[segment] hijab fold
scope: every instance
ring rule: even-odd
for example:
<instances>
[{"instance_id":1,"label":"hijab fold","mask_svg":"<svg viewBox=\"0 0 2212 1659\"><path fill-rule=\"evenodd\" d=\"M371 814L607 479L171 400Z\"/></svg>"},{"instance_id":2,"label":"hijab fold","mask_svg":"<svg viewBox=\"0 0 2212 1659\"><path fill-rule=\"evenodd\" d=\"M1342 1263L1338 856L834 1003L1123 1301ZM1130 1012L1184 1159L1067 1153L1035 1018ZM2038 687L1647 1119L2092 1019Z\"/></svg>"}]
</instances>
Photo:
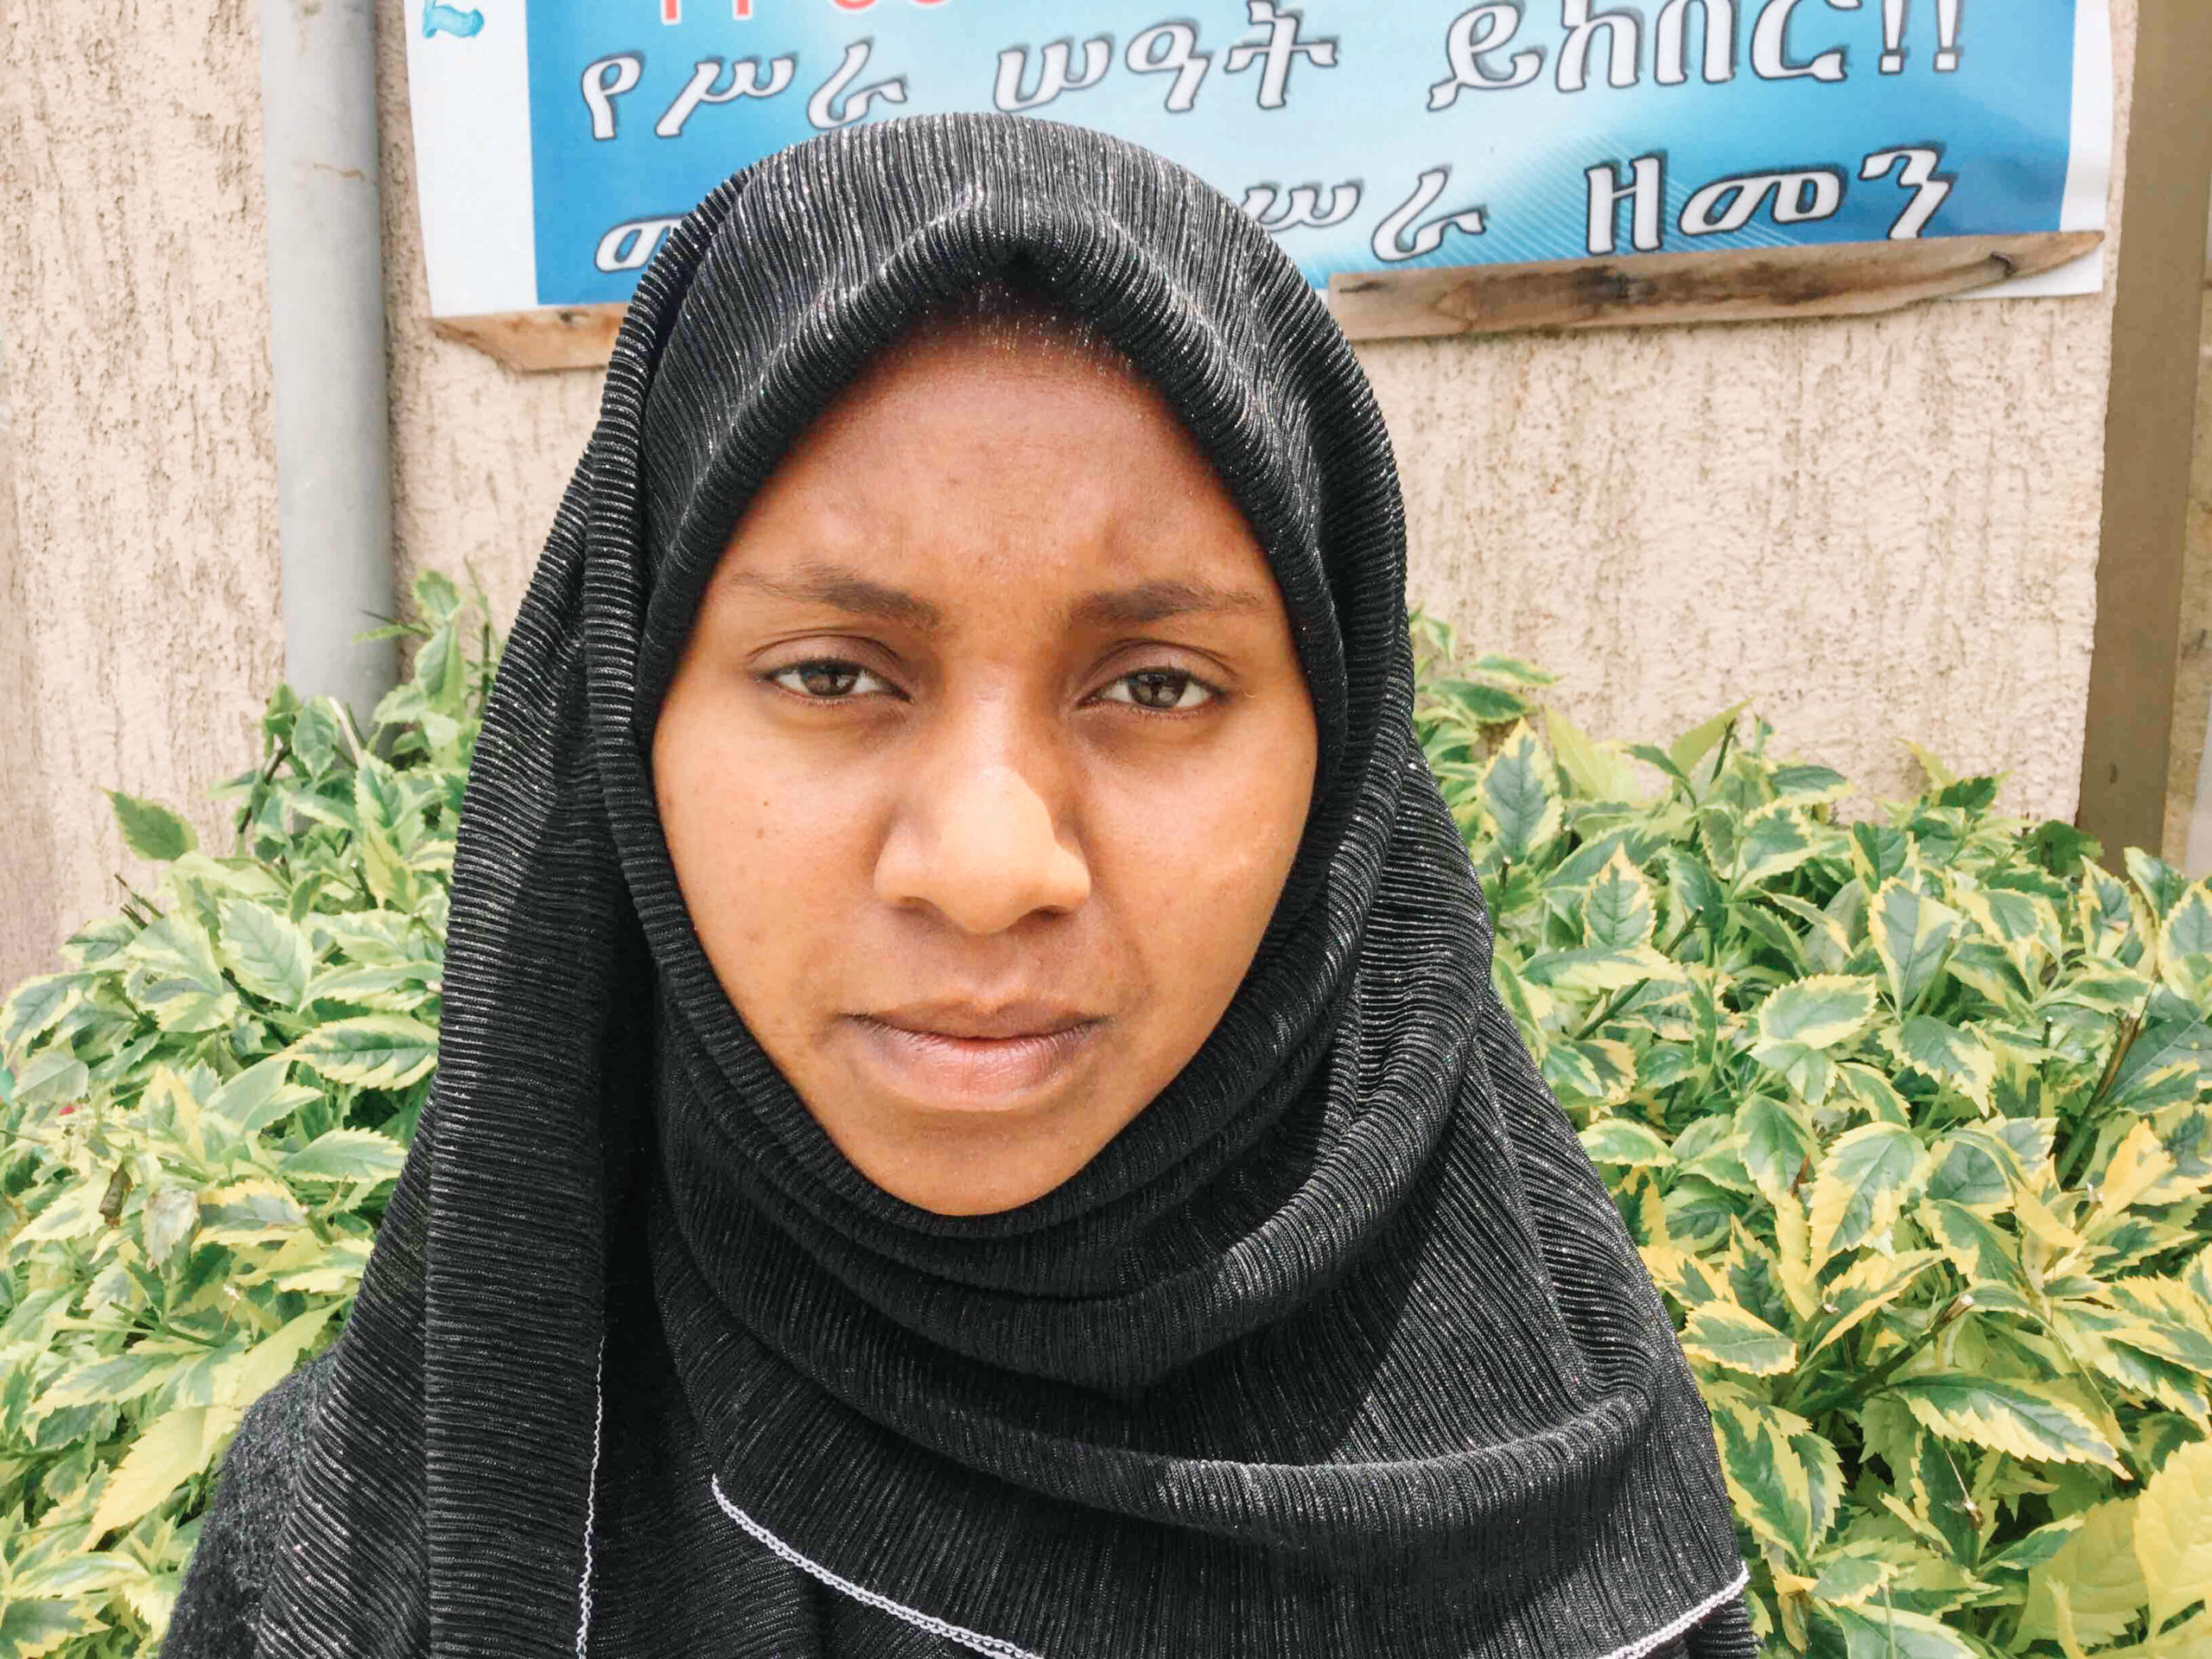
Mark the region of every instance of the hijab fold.
<instances>
[{"instance_id":1,"label":"hijab fold","mask_svg":"<svg viewBox=\"0 0 2212 1659\"><path fill-rule=\"evenodd\" d=\"M1490 985L1491 929L1467 854L1414 740L1402 506L1390 449L1366 382L1325 308L1264 232L1216 191L1158 156L1095 133L1032 118L947 115L842 129L732 177L671 232L645 271L612 353L601 411L507 644L471 770L454 869L439 1073L346 1328L318 1372L301 1489L264 1600L262 1652L283 1658L992 1655L1067 1659L1557 1656L1749 1652L1738 1547L1705 1410L1633 1243ZM875 1188L839 1154L728 1001L685 911L658 817L649 762L652 728L703 588L748 499L864 364L934 303L1010 271L1096 325L1166 395L1250 521L1285 601L1320 730L1314 801L1294 867L1246 980L1197 1056L1128 1128L1060 1188L1000 1216L938 1217Z\"/></svg>"}]
</instances>

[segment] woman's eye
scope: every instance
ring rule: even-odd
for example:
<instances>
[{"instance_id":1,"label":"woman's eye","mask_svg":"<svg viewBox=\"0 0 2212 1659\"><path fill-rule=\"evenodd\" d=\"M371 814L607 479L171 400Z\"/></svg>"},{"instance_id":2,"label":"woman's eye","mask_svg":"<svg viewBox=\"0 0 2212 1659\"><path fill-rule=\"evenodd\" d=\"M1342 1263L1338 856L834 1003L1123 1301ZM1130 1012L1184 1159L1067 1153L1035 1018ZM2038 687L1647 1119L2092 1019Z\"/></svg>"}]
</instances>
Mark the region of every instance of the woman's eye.
<instances>
[{"instance_id":1,"label":"woman's eye","mask_svg":"<svg viewBox=\"0 0 2212 1659\"><path fill-rule=\"evenodd\" d=\"M1198 708L1217 695L1214 689L1190 674L1166 669L1143 670L1123 676L1111 683L1103 695L1106 700L1125 702L1149 710L1179 711Z\"/></svg>"},{"instance_id":2,"label":"woman's eye","mask_svg":"<svg viewBox=\"0 0 2212 1659\"><path fill-rule=\"evenodd\" d=\"M861 693L890 690L886 681L855 663L842 660L822 659L797 664L767 676L774 683L801 696L817 700L842 700Z\"/></svg>"}]
</instances>

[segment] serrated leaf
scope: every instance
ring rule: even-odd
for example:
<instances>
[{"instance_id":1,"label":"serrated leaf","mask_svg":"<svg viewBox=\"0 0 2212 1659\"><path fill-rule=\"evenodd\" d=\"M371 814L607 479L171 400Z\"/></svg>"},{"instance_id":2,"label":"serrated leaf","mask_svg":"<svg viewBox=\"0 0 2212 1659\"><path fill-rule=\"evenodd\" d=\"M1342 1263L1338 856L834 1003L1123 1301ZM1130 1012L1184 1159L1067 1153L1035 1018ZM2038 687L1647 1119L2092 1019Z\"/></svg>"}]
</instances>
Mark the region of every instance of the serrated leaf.
<instances>
[{"instance_id":1,"label":"serrated leaf","mask_svg":"<svg viewBox=\"0 0 2212 1659\"><path fill-rule=\"evenodd\" d=\"M1812 1131L1788 1105L1768 1096L1755 1096L1736 1111L1734 1122L1745 1168L1762 1193L1774 1205L1793 1202L1790 1191L1819 1147Z\"/></svg>"},{"instance_id":2,"label":"serrated leaf","mask_svg":"<svg viewBox=\"0 0 2212 1659\"><path fill-rule=\"evenodd\" d=\"M403 1014L371 1014L335 1021L311 1029L283 1052L283 1058L309 1065L333 1082L389 1090L403 1088L425 1076L436 1063L436 1033L428 1025Z\"/></svg>"},{"instance_id":3,"label":"serrated leaf","mask_svg":"<svg viewBox=\"0 0 2212 1659\"><path fill-rule=\"evenodd\" d=\"M232 1246L261 1243L283 1232L307 1225L308 1217L295 1198L283 1185L264 1179L251 1179L201 1194L199 1218L203 1241ZM345 1132L358 1135L371 1132L356 1130Z\"/></svg>"},{"instance_id":4,"label":"serrated leaf","mask_svg":"<svg viewBox=\"0 0 2212 1659\"><path fill-rule=\"evenodd\" d=\"M1856 1248L1892 1224L1905 1205L1916 1197L1930 1164L1926 1149L1907 1128L1878 1122L1864 1125L1840 1137L1821 1164L1810 1192L1811 1245L1815 1264L1824 1264L1836 1254Z\"/></svg>"},{"instance_id":5,"label":"serrated leaf","mask_svg":"<svg viewBox=\"0 0 2212 1659\"><path fill-rule=\"evenodd\" d=\"M1745 887L1760 886L1797 868L1812 857L1816 848L1810 828L1800 810L1782 804L1764 808L1748 821L1738 852L1738 881Z\"/></svg>"},{"instance_id":6,"label":"serrated leaf","mask_svg":"<svg viewBox=\"0 0 2212 1659\"><path fill-rule=\"evenodd\" d=\"M300 1007L314 963L314 951L301 930L287 917L251 900L235 899L226 901L221 909L224 953L241 986L288 1010Z\"/></svg>"},{"instance_id":7,"label":"serrated leaf","mask_svg":"<svg viewBox=\"0 0 2212 1659\"><path fill-rule=\"evenodd\" d=\"M1825 1287L1826 1306L1834 1308L1808 1337L1808 1360L1834 1344L1910 1289L1928 1268L1943 1258L1940 1251L1926 1250L1893 1256L1870 1254Z\"/></svg>"},{"instance_id":8,"label":"serrated leaf","mask_svg":"<svg viewBox=\"0 0 2212 1659\"><path fill-rule=\"evenodd\" d=\"M95 1540L117 1528L129 1526L161 1503L180 1484L204 1469L210 1452L211 1408L194 1406L173 1408L143 1429L110 1478L87 1530Z\"/></svg>"},{"instance_id":9,"label":"serrated leaf","mask_svg":"<svg viewBox=\"0 0 2212 1659\"><path fill-rule=\"evenodd\" d=\"M1545 707L1546 730L1553 753L1573 788L1588 800L1635 803L1644 796L1634 764L1619 744L1594 741L1554 705Z\"/></svg>"},{"instance_id":10,"label":"serrated leaf","mask_svg":"<svg viewBox=\"0 0 2212 1659\"><path fill-rule=\"evenodd\" d=\"M1552 988L1587 993L1626 989L1647 980L1676 975L1680 971L1655 949L1647 946L1630 949L1578 949L1542 952L1529 960L1521 969L1523 977L1533 984Z\"/></svg>"},{"instance_id":11,"label":"serrated leaf","mask_svg":"<svg viewBox=\"0 0 2212 1659\"><path fill-rule=\"evenodd\" d=\"M1599 1119L1580 1134L1582 1147L1593 1162L1635 1167L1669 1167L1677 1161L1671 1148L1656 1132L1644 1124L1626 1119L1610 1117Z\"/></svg>"},{"instance_id":12,"label":"serrated leaf","mask_svg":"<svg viewBox=\"0 0 2212 1659\"><path fill-rule=\"evenodd\" d=\"M2120 1467L2115 1449L2077 1408L2038 1386L1958 1373L1910 1377L1891 1384L1886 1392L1903 1402L1920 1423L1930 1432L1967 1440L2025 1459Z\"/></svg>"},{"instance_id":13,"label":"serrated leaf","mask_svg":"<svg viewBox=\"0 0 2212 1659\"><path fill-rule=\"evenodd\" d=\"M198 1220L198 1198L195 1190L170 1184L157 1185L147 1197L141 1219L141 1240L149 1262L157 1267L164 1264L177 1245L191 1234Z\"/></svg>"},{"instance_id":14,"label":"serrated leaf","mask_svg":"<svg viewBox=\"0 0 2212 1659\"><path fill-rule=\"evenodd\" d=\"M1758 1376L1780 1376L1795 1369L1797 1351L1792 1339L1745 1310L1723 1302L1709 1302L1693 1309L1680 1338L1686 1353L1724 1368Z\"/></svg>"},{"instance_id":15,"label":"serrated leaf","mask_svg":"<svg viewBox=\"0 0 2212 1659\"><path fill-rule=\"evenodd\" d=\"M244 1354L226 1363L216 1376L213 1390L215 1407L242 1411L292 1371L307 1348L315 1340L336 1308L335 1303L326 1303L297 1316Z\"/></svg>"},{"instance_id":16,"label":"serrated leaf","mask_svg":"<svg viewBox=\"0 0 2212 1659\"><path fill-rule=\"evenodd\" d=\"M372 1130L341 1128L327 1131L304 1147L282 1159L279 1167L287 1178L295 1180L339 1181L378 1180L398 1174L406 1154L391 1138Z\"/></svg>"},{"instance_id":17,"label":"serrated leaf","mask_svg":"<svg viewBox=\"0 0 2212 1659\"><path fill-rule=\"evenodd\" d=\"M198 847L196 834L188 822L162 804L114 791L105 791L127 848L137 855L158 861L169 861Z\"/></svg>"},{"instance_id":18,"label":"serrated leaf","mask_svg":"<svg viewBox=\"0 0 2212 1659\"><path fill-rule=\"evenodd\" d=\"M2018 1631L2022 1640L2058 1638L2061 1618L2069 1613L2077 1640L2101 1647L2120 1637L2145 1605L2148 1595L2133 1545L2137 1499L2099 1503L2085 1511L2058 1551L2030 1573L2027 1601ZM2063 1612L2053 1606L2053 1588L2062 1589L2066 1605Z\"/></svg>"},{"instance_id":19,"label":"serrated leaf","mask_svg":"<svg viewBox=\"0 0 2212 1659\"><path fill-rule=\"evenodd\" d=\"M39 1397L41 1411L94 1404L126 1402L161 1385L181 1362L175 1354L152 1351L142 1345L122 1354L97 1361L67 1372Z\"/></svg>"},{"instance_id":20,"label":"serrated leaf","mask_svg":"<svg viewBox=\"0 0 2212 1659\"><path fill-rule=\"evenodd\" d=\"M1516 727L1494 758L1484 779L1481 797L1497 830L1498 850L1509 860L1522 861L1555 837L1562 823L1562 808L1550 775L1552 769L1534 735L1525 723Z\"/></svg>"},{"instance_id":21,"label":"serrated leaf","mask_svg":"<svg viewBox=\"0 0 2212 1659\"><path fill-rule=\"evenodd\" d=\"M1587 890L1583 905L1586 948L1611 950L1632 950L1649 944L1656 916L1649 887L1623 851L1617 851Z\"/></svg>"},{"instance_id":22,"label":"serrated leaf","mask_svg":"<svg viewBox=\"0 0 2212 1659\"><path fill-rule=\"evenodd\" d=\"M1893 1005L1900 1014L1910 1012L1941 968L1942 958L1963 924L1958 913L1893 878L1877 893L1868 912L1869 938L1882 963Z\"/></svg>"},{"instance_id":23,"label":"serrated leaf","mask_svg":"<svg viewBox=\"0 0 2212 1659\"><path fill-rule=\"evenodd\" d=\"M2016 1239L1961 1204L1944 1199L1932 1199L1917 1212L1933 1239L1971 1287L1978 1282L2014 1285L2021 1279Z\"/></svg>"},{"instance_id":24,"label":"serrated leaf","mask_svg":"<svg viewBox=\"0 0 2212 1659\"><path fill-rule=\"evenodd\" d=\"M2195 1601L2212 1594L2212 1441L2201 1441L2174 1452L2147 1484L2139 1502L2133 1540L2149 1599L2153 1630Z\"/></svg>"},{"instance_id":25,"label":"serrated leaf","mask_svg":"<svg viewBox=\"0 0 2212 1659\"><path fill-rule=\"evenodd\" d=\"M1913 1015L1904 1020L1891 1039L1891 1046L1899 1058L1939 1082L1948 1083L1968 1099L1986 1109L1996 1075L1996 1059L1980 1033L1928 1015Z\"/></svg>"},{"instance_id":26,"label":"serrated leaf","mask_svg":"<svg viewBox=\"0 0 2212 1659\"><path fill-rule=\"evenodd\" d=\"M1540 1066L1545 1079L1561 1097L1586 1100L1609 1105L1624 1101L1637 1084L1636 1056L1625 1043L1607 1039L1581 1039L1554 1044L1544 1055Z\"/></svg>"},{"instance_id":27,"label":"serrated leaf","mask_svg":"<svg viewBox=\"0 0 2212 1659\"><path fill-rule=\"evenodd\" d=\"M1844 1659L1982 1659L1979 1650L1934 1618L1898 1608L1884 1608L1878 1602L1855 1608L1830 1605L1821 1609L1820 1616L1835 1625L1844 1637Z\"/></svg>"},{"instance_id":28,"label":"serrated leaf","mask_svg":"<svg viewBox=\"0 0 2212 1659\"><path fill-rule=\"evenodd\" d=\"M1733 706L1683 734L1667 750L1668 758L1680 772L1687 777L1732 728L1737 719L1749 705L1747 700Z\"/></svg>"},{"instance_id":29,"label":"serrated leaf","mask_svg":"<svg viewBox=\"0 0 2212 1659\"><path fill-rule=\"evenodd\" d=\"M1770 1043L1792 1043L1819 1050L1831 1049L1858 1035L1872 1019L1878 999L1878 988L1872 979L1861 976L1818 976L1783 986L1770 995L1758 1009L1758 1022L1762 1039Z\"/></svg>"},{"instance_id":30,"label":"serrated leaf","mask_svg":"<svg viewBox=\"0 0 2212 1659\"><path fill-rule=\"evenodd\" d=\"M10 1597L0 1609L0 1650L16 1659L41 1659L72 1640L92 1634L95 1627L86 1609L80 1604L50 1599L19 1599Z\"/></svg>"},{"instance_id":31,"label":"serrated leaf","mask_svg":"<svg viewBox=\"0 0 2212 1659\"><path fill-rule=\"evenodd\" d=\"M91 976L79 973L62 973L33 978L18 986L0 1006L0 1052L14 1051L51 1029L80 1001Z\"/></svg>"}]
</instances>

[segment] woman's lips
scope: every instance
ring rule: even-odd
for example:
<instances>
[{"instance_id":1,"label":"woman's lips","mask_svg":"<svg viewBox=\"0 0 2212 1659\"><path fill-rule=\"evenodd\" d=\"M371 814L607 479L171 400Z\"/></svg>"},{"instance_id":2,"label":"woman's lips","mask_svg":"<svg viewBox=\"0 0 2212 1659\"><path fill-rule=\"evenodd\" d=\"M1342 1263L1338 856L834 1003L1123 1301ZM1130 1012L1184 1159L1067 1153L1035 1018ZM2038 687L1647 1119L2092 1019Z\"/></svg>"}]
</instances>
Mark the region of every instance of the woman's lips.
<instances>
[{"instance_id":1,"label":"woman's lips","mask_svg":"<svg viewBox=\"0 0 2212 1659\"><path fill-rule=\"evenodd\" d=\"M1000 1035L976 1036L899 1023L875 1015L850 1017L866 1057L899 1093L925 1105L954 1110L987 1110L1022 1105L1076 1065L1107 1025L1103 1019L1056 1020L1039 1028Z\"/></svg>"}]
</instances>

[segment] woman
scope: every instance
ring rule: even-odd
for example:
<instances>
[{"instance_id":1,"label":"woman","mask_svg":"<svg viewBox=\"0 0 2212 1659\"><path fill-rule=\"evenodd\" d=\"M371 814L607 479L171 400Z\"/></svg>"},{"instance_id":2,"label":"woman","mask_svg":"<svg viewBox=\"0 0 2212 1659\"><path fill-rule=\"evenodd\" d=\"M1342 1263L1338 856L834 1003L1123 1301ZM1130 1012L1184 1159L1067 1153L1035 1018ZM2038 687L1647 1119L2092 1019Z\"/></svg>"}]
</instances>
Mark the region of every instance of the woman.
<instances>
[{"instance_id":1,"label":"woman","mask_svg":"<svg viewBox=\"0 0 2212 1659\"><path fill-rule=\"evenodd\" d=\"M642 280L610 363L601 413L516 625L476 753L455 871L438 1084L341 1339L249 1414L176 1610L168 1655L1043 1656L1749 1656L1742 1569L1706 1414L1632 1243L1491 990L1479 888L1412 735L1400 494L1367 385L1319 299L1234 205L1160 157L1083 130L1021 118L955 116L846 129L735 175L674 231Z\"/></svg>"}]
</instances>

